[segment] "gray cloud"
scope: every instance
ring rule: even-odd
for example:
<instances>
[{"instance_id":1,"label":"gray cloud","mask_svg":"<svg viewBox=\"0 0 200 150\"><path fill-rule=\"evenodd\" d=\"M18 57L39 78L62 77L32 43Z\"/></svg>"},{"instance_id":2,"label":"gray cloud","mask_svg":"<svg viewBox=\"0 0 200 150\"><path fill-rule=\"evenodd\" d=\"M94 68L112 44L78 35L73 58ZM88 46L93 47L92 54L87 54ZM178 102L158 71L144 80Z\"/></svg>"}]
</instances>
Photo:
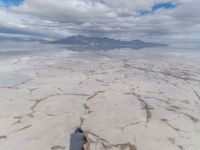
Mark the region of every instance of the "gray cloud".
<instances>
[{"instance_id":1,"label":"gray cloud","mask_svg":"<svg viewBox=\"0 0 200 150\"><path fill-rule=\"evenodd\" d=\"M17 7L13 7L6 9L0 10L0 15L4 15L4 17L0 19L0 33L18 34L27 35L38 36L42 38L49 38L49 39L66 37L75 34L82 34L94 36L105 36L122 39L133 39L137 38L146 39L177 39L193 37L200 38L200 10L198 7L200 4L199 0L171 0L170 2L177 4L177 7L173 9L160 9L150 14L144 15L140 15L140 11L149 9L156 3L169 2L169 0L126 0L66 0L59 1L53 0L47 0L43 1L39 0L25 0L23 4Z\"/></svg>"}]
</instances>

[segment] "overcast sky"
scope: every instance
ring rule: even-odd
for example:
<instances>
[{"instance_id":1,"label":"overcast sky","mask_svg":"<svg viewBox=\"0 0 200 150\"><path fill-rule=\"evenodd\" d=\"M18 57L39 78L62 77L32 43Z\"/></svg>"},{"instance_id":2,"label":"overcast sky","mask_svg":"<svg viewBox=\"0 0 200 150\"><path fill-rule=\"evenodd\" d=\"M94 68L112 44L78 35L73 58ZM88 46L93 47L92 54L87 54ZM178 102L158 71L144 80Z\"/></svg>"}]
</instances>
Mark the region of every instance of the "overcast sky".
<instances>
[{"instance_id":1,"label":"overcast sky","mask_svg":"<svg viewBox=\"0 0 200 150\"><path fill-rule=\"evenodd\" d=\"M163 41L176 40L199 41L200 37L200 0L0 0L0 39L18 38L31 39L49 39L49 40L62 38L68 36L82 34L88 36L95 36L108 37L118 39L124 39L128 40L133 39L140 39L150 41L160 40Z\"/></svg>"}]
</instances>

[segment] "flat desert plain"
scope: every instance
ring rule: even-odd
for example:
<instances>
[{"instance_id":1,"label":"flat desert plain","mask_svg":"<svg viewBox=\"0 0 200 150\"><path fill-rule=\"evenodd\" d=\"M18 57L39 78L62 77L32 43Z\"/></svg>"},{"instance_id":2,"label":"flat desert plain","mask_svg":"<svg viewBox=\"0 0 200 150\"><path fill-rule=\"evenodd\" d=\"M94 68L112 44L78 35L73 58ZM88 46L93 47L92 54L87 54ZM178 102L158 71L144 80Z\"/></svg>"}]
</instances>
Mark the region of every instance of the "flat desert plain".
<instances>
[{"instance_id":1,"label":"flat desert plain","mask_svg":"<svg viewBox=\"0 0 200 150\"><path fill-rule=\"evenodd\" d=\"M69 142L70 134L78 127L82 127L88 139L87 150L196 150L200 150L200 55L189 51L180 50L174 51L169 48L161 49L152 48L138 50L124 49L116 49L104 51L74 51L66 50L36 55L32 54L4 57L0 62L0 150L58 150L69 149Z\"/></svg>"}]
</instances>

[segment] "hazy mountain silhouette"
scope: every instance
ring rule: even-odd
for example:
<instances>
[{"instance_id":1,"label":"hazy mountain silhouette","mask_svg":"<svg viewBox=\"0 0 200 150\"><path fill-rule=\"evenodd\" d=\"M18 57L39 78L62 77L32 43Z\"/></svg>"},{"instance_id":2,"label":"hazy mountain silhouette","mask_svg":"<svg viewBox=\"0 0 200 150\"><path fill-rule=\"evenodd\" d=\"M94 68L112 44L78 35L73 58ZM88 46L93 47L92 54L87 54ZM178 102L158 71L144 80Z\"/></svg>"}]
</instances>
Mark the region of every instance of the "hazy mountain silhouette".
<instances>
[{"instance_id":1,"label":"hazy mountain silhouette","mask_svg":"<svg viewBox=\"0 0 200 150\"><path fill-rule=\"evenodd\" d=\"M155 43L145 42L141 40L124 41L107 38L93 37L88 37L81 35L77 35L79 36L72 36L62 39L54 41L48 42L50 44L61 44L70 45L74 47L75 46L79 46L90 47L97 48L99 47L108 49L119 48L129 48L138 49L146 47L153 47L164 46L168 46L165 44Z\"/></svg>"}]
</instances>

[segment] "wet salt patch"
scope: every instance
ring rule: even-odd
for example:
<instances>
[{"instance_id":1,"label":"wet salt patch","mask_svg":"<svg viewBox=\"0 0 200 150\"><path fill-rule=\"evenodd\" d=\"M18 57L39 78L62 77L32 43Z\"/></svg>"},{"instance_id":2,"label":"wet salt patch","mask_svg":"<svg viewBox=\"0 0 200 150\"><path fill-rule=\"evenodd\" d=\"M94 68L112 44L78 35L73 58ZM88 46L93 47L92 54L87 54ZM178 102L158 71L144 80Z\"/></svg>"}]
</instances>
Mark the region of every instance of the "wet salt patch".
<instances>
[{"instance_id":1,"label":"wet salt patch","mask_svg":"<svg viewBox=\"0 0 200 150\"><path fill-rule=\"evenodd\" d=\"M79 53L74 51L68 50L66 50L64 51L59 54L56 55L58 56L62 55L61 56L63 55L66 56L70 56L71 54L75 54Z\"/></svg>"},{"instance_id":2,"label":"wet salt patch","mask_svg":"<svg viewBox=\"0 0 200 150\"><path fill-rule=\"evenodd\" d=\"M26 82L28 80L30 80L30 77L26 75L20 74L2 74L4 75L0 75L0 87L7 87L14 86L21 83Z\"/></svg>"},{"instance_id":3,"label":"wet salt patch","mask_svg":"<svg viewBox=\"0 0 200 150\"><path fill-rule=\"evenodd\" d=\"M26 68L28 66L29 68L30 64L27 63L31 60L31 57L15 58L6 58L6 57L2 60L0 60L0 74L4 73L2 74L8 73L6 74L11 74L11 72L14 72L23 68Z\"/></svg>"},{"instance_id":4,"label":"wet salt patch","mask_svg":"<svg viewBox=\"0 0 200 150\"><path fill-rule=\"evenodd\" d=\"M177 56L181 56L181 53L175 52L170 52L171 55Z\"/></svg>"}]
</instances>

